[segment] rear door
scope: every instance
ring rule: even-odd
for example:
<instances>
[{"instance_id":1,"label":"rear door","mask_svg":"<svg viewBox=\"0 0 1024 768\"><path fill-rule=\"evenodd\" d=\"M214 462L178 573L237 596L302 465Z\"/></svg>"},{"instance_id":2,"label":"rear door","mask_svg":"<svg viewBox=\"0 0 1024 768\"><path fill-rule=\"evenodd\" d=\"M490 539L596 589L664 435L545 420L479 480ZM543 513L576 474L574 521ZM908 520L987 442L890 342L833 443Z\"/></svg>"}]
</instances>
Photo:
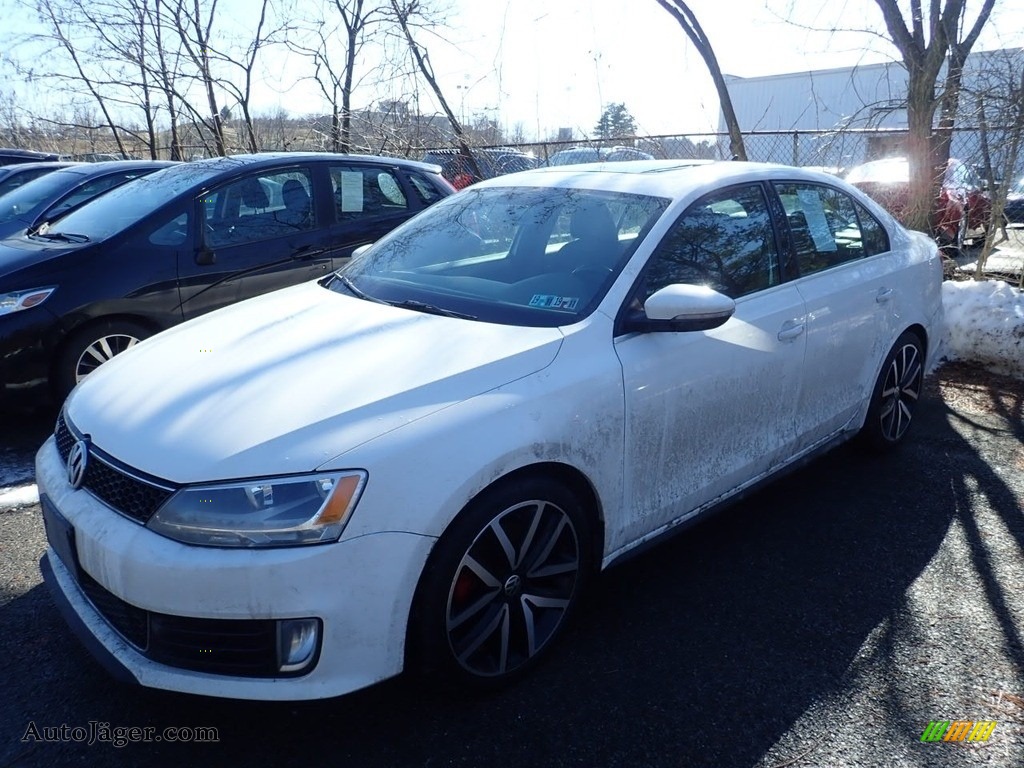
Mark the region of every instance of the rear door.
<instances>
[{"instance_id":1,"label":"rear door","mask_svg":"<svg viewBox=\"0 0 1024 768\"><path fill-rule=\"evenodd\" d=\"M344 265L356 248L376 241L433 201L424 201L424 195L438 194L436 188L425 179L415 184L402 178L402 173L398 168L381 165L343 162L328 163L330 204L328 210L334 221L329 228L328 245L335 269Z\"/></svg>"},{"instance_id":2,"label":"rear door","mask_svg":"<svg viewBox=\"0 0 1024 768\"><path fill-rule=\"evenodd\" d=\"M901 288L896 261L883 226L847 193L827 185L802 182L778 182L773 185L785 209L790 245L801 276L795 281L807 308L806 359L796 407L798 450L814 444L845 427L871 393L881 360L895 336L896 324L895 309Z\"/></svg>"},{"instance_id":3,"label":"rear door","mask_svg":"<svg viewBox=\"0 0 1024 768\"><path fill-rule=\"evenodd\" d=\"M200 224L200 247L179 260L183 315L187 319L241 300L322 276L330 270L331 262L327 247L326 232L317 215L317 194L311 166L299 164L253 171L211 189L195 201L196 217Z\"/></svg>"}]
</instances>

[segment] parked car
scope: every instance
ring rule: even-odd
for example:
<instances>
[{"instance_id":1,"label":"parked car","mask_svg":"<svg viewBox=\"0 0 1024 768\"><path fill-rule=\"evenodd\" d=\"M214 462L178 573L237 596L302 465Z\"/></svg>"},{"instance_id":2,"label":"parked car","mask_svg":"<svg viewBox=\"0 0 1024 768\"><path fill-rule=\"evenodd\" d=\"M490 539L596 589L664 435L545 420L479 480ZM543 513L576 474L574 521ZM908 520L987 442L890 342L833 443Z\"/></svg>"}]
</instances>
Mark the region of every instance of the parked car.
<instances>
[{"instance_id":1,"label":"parked car","mask_svg":"<svg viewBox=\"0 0 1024 768\"><path fill-rule=\"evenodd\" d=\"M923 234L908 232L874 202L837 178L778 165L649 161L610 169L542 169L485 181L442 201L383 238L335 274L228 307L143 342L99 369L72 393L35 462L49 547L41 566L63 612L97 655L121 678L157 688L234 698L305 699L340 695L407 670L427 670L473 685L510 682L548 652L597 572L763 481L854 435L885 449L901 444L911 426L927 363L935 359L942 327L941 268L937 245Z\"/></svg>"},{"instance_id":2,"label":"parked car","mask_svg":"<svg viewBox=\"0 0 1024 768\"><path fill-rule=\"evenodd\" d=\"M1024 224L1024 178L1022 178L1008 191L1004 214L1007 222L1011 224Z\"/></svg>"},{"instance_id":3,"label":"parked car","mask_svg":"<svg viewBox=\"0 0 1024 768\"><path fill-rule=\"evenodd\" d=\"M600 162L617 162L639 160L654 160L653 155L633 148L617 146L613 147L601 147L583 146L560 151L552 155L548 161L548 166L559 166L573 164Z\"/></svg>"},{"instance_id":4,"label":"parked car","mask_svg":"<svg viewBox=\"0 0 1024 768\"><path fill-rule=\"evenodd\" d=\"M538 159L517 149L509 148L486 148L472 150L479 174L465 155L458 149L438 149L430 150L423 156L423 162L435 164L441 166L443 176L457 189L462 189L479 180L535 168L539 165Z\"/></svg>"},{"instance_id":5,"label":"parked car","mask_svg":"<svg viewBox=\"0 0 1024 768\"><path fill-rule=\"evenodd\" d=\"M941 186L938 210L934 224L940 242L962 249L967 242L984 237L991 216L991 203L988 193L984 191L982 181L970 166L956 159L949 159ZM909 161L905 158L890 158L870 162L855 167L846 174L846 180L866 193L881 204L899 220L903 220L907 207L909 191Z\"/></svg>"},{"instance_id":6,"label":"parked car","mask_svg":"<svg viewBox=\"0 0 1024 768\"><path fill-rule=\"evenodd\" d=\"M287 153L221 158L171 166L106 193L39 231L0 241L0 394L37 393L48 383L58 399L107 359L160 330L244 298L322 276L341 266L356 247L374 241L420 210L454 191L430 165L383 158L340 155Z\"/></svg>"},{"instance_id":7,"label":"parked car","mask_svg":"<svg viewBox=\"0 0 1024 768\"><path fill-rule=\"evenodd\" d=\"M6 238L23 231L36 229L46 222L52 222L97 196L125 183L170 166L168 161L118 161L112 162L73 164L31 181L0 197L0 238Z\"/></svg>"},{"instance_id":8,"label":"parked car","mask_svg":"<svg viewBox=\"0 0 1024 768\"><path fill-rule=\"evenodd\" d=\"M40 152L29 150L4 148L0 148L0 166L31 162L52 161L61 160L60 154Z\"/></svg>"},{"instance_id":9,"label":"parked car","mask_svg":"<svg viewBox=\"0 0 1024 768\"><path fill-rule=\"evenodd\" d=\"M39 162L23 163L5 166L0 166L0 197L33 180L56 170L70 166L70 162L55 162Z\"/></svg>"}]
</instances>

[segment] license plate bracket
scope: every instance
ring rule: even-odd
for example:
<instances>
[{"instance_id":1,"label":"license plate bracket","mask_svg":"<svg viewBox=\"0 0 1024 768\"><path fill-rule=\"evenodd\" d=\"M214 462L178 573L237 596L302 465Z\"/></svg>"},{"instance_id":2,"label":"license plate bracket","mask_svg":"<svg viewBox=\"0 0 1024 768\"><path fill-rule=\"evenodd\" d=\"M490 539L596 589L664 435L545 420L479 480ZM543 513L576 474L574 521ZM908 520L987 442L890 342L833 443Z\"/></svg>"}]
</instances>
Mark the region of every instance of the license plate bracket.
<instances>
[{"instance_id":1,"label":"license plate bracket","mask_svg":"<svg viewBox=\"0 0 1024 768\"><path fill-rule=\"evenodd\" d=\"M75 540L75 530L73 526L59 511L46 495L41 495L40 499L44 526L48 542L53 549L64 566L70 570L77 580L79 573L79 565Z\"/></svg>"}]
</instances>

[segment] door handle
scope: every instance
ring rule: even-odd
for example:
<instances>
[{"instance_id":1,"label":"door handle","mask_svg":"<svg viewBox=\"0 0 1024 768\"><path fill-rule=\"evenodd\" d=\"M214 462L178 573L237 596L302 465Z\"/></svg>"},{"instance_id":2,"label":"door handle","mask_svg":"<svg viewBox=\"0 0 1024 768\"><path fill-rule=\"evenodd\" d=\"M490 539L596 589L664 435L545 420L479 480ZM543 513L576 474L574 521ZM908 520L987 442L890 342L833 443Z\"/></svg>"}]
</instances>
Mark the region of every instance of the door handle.
<instances>
[{"instance_id":1,"label":"door handle","mask_svg":"<svg viewBox=\"0 0 1024 768\"><path fill-rule=\"evenodd\" d=\"M886 303L892 300L894 292L894 290L890 288L880 288L876 295L876 302L880 304Z\"/></svg>"},{"instance_id":2,"label":"door handle","mask_svg":"<svg viewBox=\"0 0 1024 768\"><path fill-rule=\"evenodd\" d=\"M800 336L805 330L805 323L792 324L788 323L778 332L777 336L778 340L786 342L794 340Z\"/></svg>"},{"instance_id":3,"label":"door handle","mask_svg":"<svg viewBox=\"0 0 1024 768\"><path fill-rule=\"evenodd\" d=\"M309 244L298 248L291 253L291 258L295 259L306 260L322 255L327 251L323 248L315 248Z\"/></svg>"}]
</instances>

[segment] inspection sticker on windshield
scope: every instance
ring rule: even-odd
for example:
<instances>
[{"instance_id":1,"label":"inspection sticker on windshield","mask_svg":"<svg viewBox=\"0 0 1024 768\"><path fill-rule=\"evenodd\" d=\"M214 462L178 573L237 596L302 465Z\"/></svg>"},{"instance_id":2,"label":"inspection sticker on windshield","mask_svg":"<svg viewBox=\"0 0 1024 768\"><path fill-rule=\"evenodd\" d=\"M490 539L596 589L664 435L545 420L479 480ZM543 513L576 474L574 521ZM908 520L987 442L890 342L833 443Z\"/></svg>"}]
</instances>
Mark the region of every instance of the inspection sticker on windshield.
<instances>
[{"instance_id":1,"label":"inspection sticker on windshield","mask_svg":"<svg viewBox=\"0 0 1024 768\"><path fill-rule=\"evenodd\" d=\"M557 309L576 310L579 304L579 298L575 297L565 297L552 295L534 294L529 302L529 306L550 309Z\"/></svg>"}]
</instances>

